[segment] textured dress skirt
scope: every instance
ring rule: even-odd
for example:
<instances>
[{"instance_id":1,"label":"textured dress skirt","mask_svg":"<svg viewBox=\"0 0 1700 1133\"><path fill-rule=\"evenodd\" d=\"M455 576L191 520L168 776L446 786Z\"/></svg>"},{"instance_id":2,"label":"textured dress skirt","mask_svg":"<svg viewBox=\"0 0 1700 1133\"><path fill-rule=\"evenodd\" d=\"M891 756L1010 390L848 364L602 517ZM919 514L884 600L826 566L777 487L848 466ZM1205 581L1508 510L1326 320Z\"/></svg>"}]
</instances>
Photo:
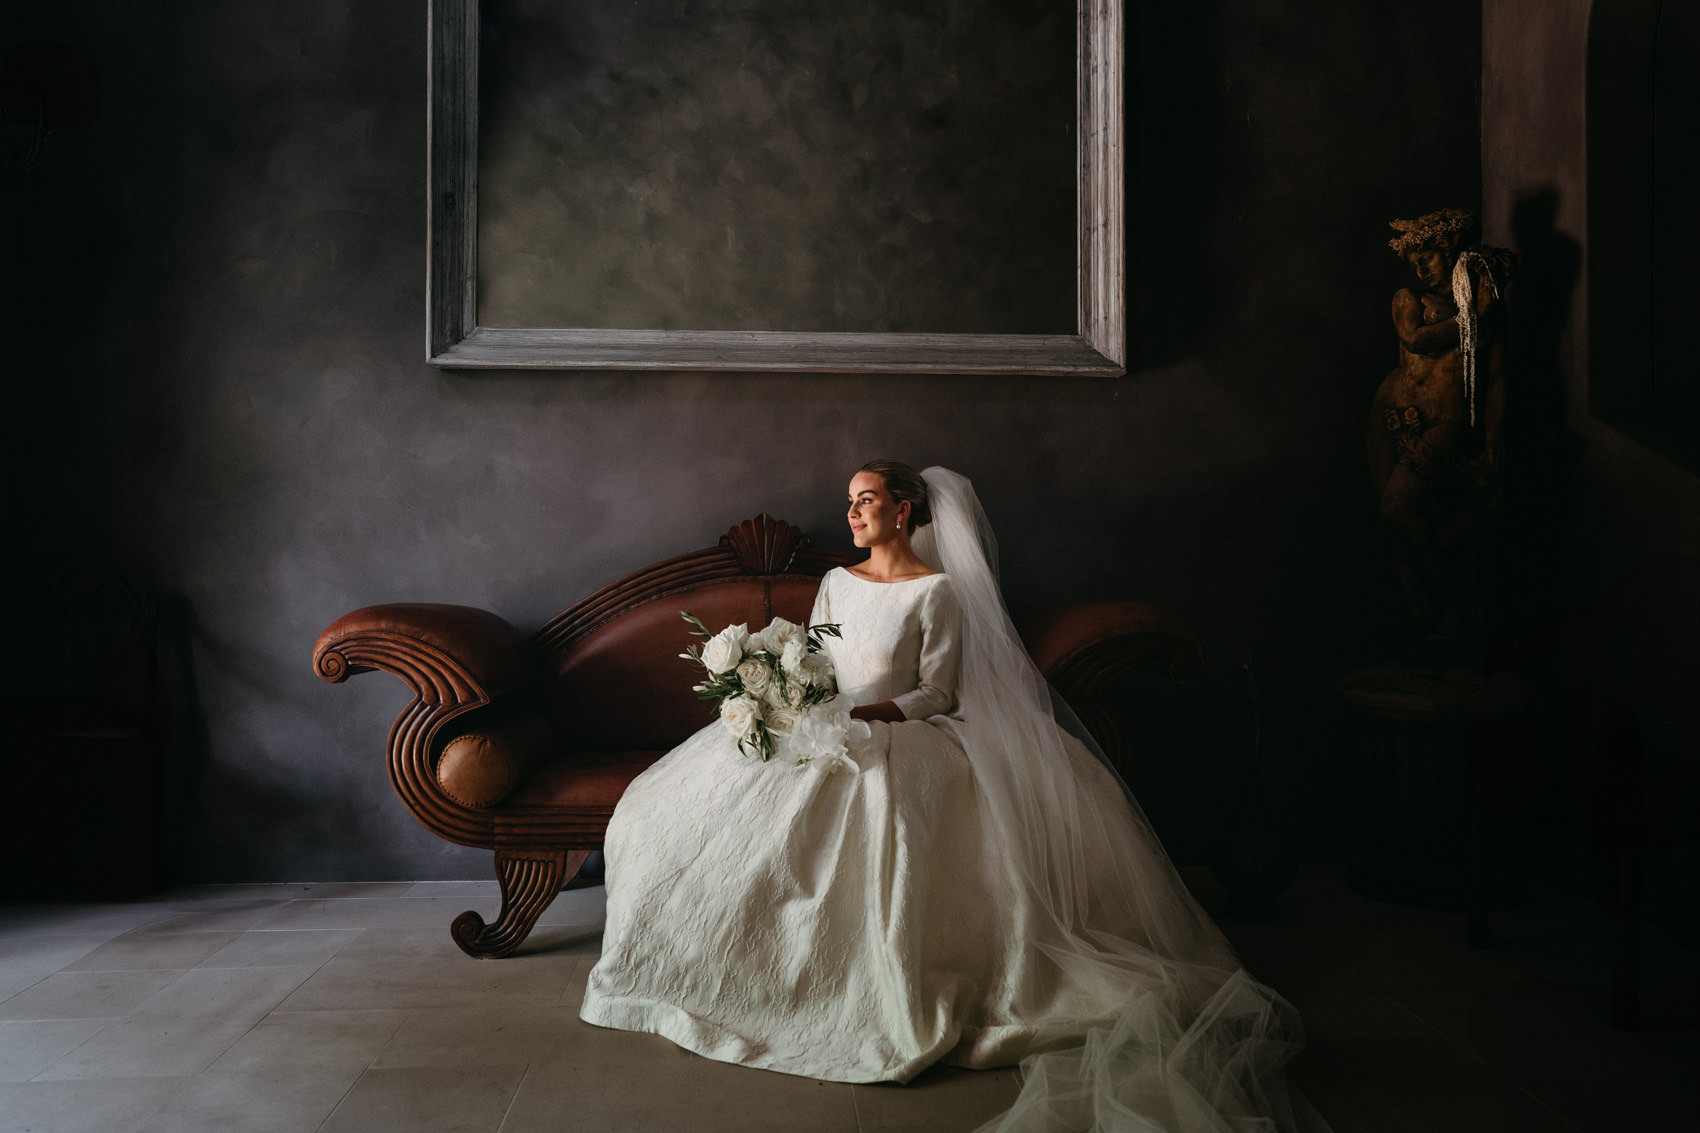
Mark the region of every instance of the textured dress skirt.
<instances>
[{"instance_id":1,"label":"textured dress skirt","mask_svg":"<svg viewBox=\"0 0 1700 1133\"><path fill-rule=\"evenodd\" d=\"M961 618L946 574L878 584L837 568L824 578L810 623L837 622L844 637L824 641L842 691L861 704L893 700L907 719L872 725L872 739L851 767L764 763L744 754L719 722L705 727L638 777L617 806L606 835L607 917L601 958L591 973L580 1017L599 1026L655 1033L709 1058L835 1082L907 1081L935 1061L986 1069L1068 1047L1068 1066L1027 1064L1030 1082L1050 1074L1048 1089L1072 1090L1072 1075L1113 1082L1129 1109L1165 1128L1224 1128L1221 1117L1262 1110L1265 1100L1243 1096L1247 1072L1268 1061L1280 1003L1243 974L1221 935L1186 894L1166 857L1139 822L1081 834L1082 873L1094 887L1094 863L1117 862L1117 899L1087 902L1105 921L1061 930L1006 870L1008 839L979 797L954 694L961 655ZM1122 788L1083 745L1072 744L1073 773L1118 799ZM1055 946L1065 932L1114 942L1102 955ZM1114 1063L1075 1068L1081 1057Z\"/></svg>"}]
</instances>

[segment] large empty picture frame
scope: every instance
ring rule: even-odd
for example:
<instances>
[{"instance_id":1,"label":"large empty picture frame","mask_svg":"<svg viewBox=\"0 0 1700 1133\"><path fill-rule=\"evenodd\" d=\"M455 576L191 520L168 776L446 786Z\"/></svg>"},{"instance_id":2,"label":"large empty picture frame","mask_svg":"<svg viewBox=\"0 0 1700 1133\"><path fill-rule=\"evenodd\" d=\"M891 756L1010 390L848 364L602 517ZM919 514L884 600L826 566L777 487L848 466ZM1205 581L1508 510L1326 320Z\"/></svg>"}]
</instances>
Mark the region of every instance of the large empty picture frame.
<instances>
[{"instance_id":1,"label":"large empty picture frame","mask_svg":"<svg viewBox=\"0 0 1700 1133\"><path fill-rule=\"evenodd\" d=\"M1049 293L1047 333L951 333L922 322L901 332L816 329L812 318L788 329L668 329L598 326L479 326L479 115L481 18L479 0L430 0L427 358L435 366L459 369L645 370L682 371L1119 375L1125 368L1122 112L1122 20L1120 0L1080 0L1075 13L1075 118L1072 130L1076 162L1075 334L1056 333L1068 325L1067 295ZM1046 287L1059 294L1067 291L1067 247L1062 246L1060 268ZM1059 239L1067 243L1067 196L1056 213ZM1057 90L1058 118L1067 126L1067 87ZM1067 37L1067 8L1052 17L1052 29ZM1062 53L1058 67L1066 67L1067 39L1052 39ZM759 308L753 321L767 321Z\"/></svg>"}]
</instances>

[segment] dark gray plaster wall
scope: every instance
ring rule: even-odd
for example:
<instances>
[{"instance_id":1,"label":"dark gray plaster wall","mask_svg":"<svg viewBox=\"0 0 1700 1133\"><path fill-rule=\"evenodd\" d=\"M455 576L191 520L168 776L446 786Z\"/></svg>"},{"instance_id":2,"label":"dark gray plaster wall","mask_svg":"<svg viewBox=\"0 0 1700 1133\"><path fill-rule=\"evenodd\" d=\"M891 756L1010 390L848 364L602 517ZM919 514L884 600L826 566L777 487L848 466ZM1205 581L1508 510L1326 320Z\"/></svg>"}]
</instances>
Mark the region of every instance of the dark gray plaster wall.
<instances>
[{"instance_id":1,"label":"dark gray plaster wall","mask_svg":"<svg viewBox=\"0 0 1700 1133\"><path fill-rule=\"evenodd\" d=\"M1402 617L1362 467L1366 402L1394 358L1386 304L1403 276L1384 246L1387 218L1475 200L1480 184L1476 81L1481 72L1479 4L1243 0L1132 5L1128 94L1131 373L1117 381L858 377L450 375L423 365L425 14L413 0L287 4L70 0L11 17L5 37L69 39L100 62L103 104L99 127L50 137L34 170L4 179L9 507L5 582L17 586L41 557L69 547L114 562L169 598L183 628L173 817L180 874L198 880L482 876L488 860L427 835L391 795L380 753L404 689L383 675L324 686L307 664L316 633L348 608L393 599L485 605L528 627L624 571L711 542L733 522L766 509L841 545L841 491L852 469L874 455L954 466L974 478L1003 540L1006 590L1018 613L1053 601L1129 597L1168 605L1195 624L1221 682L1251 653L1265 678L1274 802L1311 851L1327 851L1349 817L1346 754L1327 745L1328 690L1343 668L1383 647ZM1197 781L1171 752L1151 752L1145 804L1173 845L1227 784Z\"/></svg>"}]
</instances>

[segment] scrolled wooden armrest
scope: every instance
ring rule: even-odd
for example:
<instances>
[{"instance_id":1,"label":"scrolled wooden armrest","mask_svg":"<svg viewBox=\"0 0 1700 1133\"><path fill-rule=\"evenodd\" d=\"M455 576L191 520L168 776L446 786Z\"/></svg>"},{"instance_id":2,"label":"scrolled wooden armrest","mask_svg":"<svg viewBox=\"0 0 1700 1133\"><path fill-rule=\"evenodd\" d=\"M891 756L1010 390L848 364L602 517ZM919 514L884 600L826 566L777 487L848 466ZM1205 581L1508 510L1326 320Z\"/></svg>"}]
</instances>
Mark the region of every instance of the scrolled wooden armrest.
<instances>
[{"instance_id":1,"label":"scrolled wooden armrest","mask_svg":"<svg viewBox=\"0 0 1700 1133\"><path fill-rule=\"evenodd\" d=\"M1087 693L1126 670L1146 671L1191 680L1202 673L1202 656L1197 640L1179 618L1157 607L1130 602L1081 603L1051 611L1028 623L1022 634L1037 668L1065 695Z\"/></svg>"},{"instance_id":2,"label":"scrolled wooden armrest","mask_svg":"<svg viewBox=\"0 0 1700 1133\"><path fill-rule=\"evenodd\" d=\"M524 637L506 621L490 611L464 606L420 603L374 605L353 611L334 622L320 635L313 654L315 671L327 682L338 683L357 673L377 670L388 671L410 685L423 703L438 705L478 704L525 686L535 677L535 668Z\"/></svg>"}]
</instances>

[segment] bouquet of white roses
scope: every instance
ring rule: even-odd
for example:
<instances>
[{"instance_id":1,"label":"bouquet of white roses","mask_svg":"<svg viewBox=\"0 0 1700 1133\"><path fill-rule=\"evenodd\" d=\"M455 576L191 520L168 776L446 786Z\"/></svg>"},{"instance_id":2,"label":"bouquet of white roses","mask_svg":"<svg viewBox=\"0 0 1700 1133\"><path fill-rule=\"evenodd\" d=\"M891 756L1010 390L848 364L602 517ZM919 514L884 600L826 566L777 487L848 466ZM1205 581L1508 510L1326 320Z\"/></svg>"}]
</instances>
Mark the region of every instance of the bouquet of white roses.
<instances>
[{"instance_id":1,"label":"bouquet of white roses","mask_svg":"<svg viewBox=\"0 0 1700 1133\"><path fill-rule=\"evenodd\" d=\"M803 628L780 617L753 635L743 623L712 634L695 614L680 612L704 643L690 646L681 656L704 667L708 677L694 688L701 699L716 703L721 724L737 739L740 751L766 762L778 754L792 758L799 766L819 759L822 768L855 767L848 757L851 747L871 737L867 724L849 719L850 700L835 693L833 668L822 650L822 638L842 636L836 623Z\"/></svg>"}]
</instances>

